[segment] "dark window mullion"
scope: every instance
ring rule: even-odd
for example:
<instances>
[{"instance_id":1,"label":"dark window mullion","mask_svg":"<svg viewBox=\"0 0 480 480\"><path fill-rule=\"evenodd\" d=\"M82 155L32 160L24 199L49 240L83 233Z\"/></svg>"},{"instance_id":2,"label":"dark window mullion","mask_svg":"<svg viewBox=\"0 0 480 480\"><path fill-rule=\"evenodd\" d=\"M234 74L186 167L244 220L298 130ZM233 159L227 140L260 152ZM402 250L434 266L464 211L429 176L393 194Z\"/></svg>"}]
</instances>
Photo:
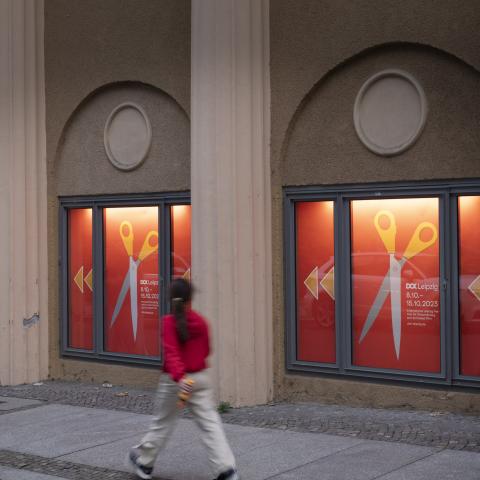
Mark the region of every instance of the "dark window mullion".
<instances>
[{"instance_id":1,"label":"dark window mullion","mask_svg":"<svg viewBox=\"0 0 480 480\"><path fill-rule=\"evenodd\" d=\"M161 204L161 223L159 224L162 232L159 248L161 253L160 258L160 277L162 294L162 298L161 311L160 309L161 316L165 315L168 311L169 307L168 290L170 284L171 262L171 222L170 205L164 202Z\"/></svg>"},{"instance_id":2,"label":"dark window mullion","mask_svg":"<svg viewBox=\"0 0 480 480\"><path fill-rule=\"evenodd\" d=\"M286 362L286 367L291 368L297 360L298 356L298 344L297 340L298 336L297 332L298 324L297 320L296 279L296 256L295 213L295 202L284 195L284 201L283 210L285 221L284 239L285 247L289 253L284 259L286 276L285 283L285 340Z\"/></svg>"},{"instance_id":3,"label":"dark window mullion","mask_svg":"<svg viewBox=\"0 0 480 480\"><path fill-rule=\"evenodd\" d=\"M94 327L94 350L97 355L104 352L104 243L103 220L103 208L95 204L93 207L93 256L94 272L93 277L94 299L93 317Z\"/></svg>"},{"instance_id":4,"label":"dark window mullion","mask_svg":"<svg viewBox=\"0 0 480 480\"><path fill-rule=\"evenodd\" d=\"M345 320L344 319L344 297L345 293L343 287L344 282L343 267L343 238L344 238L342 221L343 217L343 199L339 193L334 202L334 263L335 267L334 271L335 315L336 364L342 374L344 372L345 362L345 351L343 344L344 332L343 334Z\"/></svg>"},{"instance_id":5,"label":"dark window mullion","mask_svg":"<svg viewBox=\"0 0 480 480\"><path fill-rule=\"evenodd\" d=\"M451 273L449 257L451 239L449 226L450 208L448 193L447 192L439 196L439 247L440 273L439 278L440 300L440 331L441 333L440 338L441 344L440 353L441 357L440 359L441 371L448 383L451 383L451 366L452 352L451 345L448 339L452 339L451 330L450 300Z\"/></svg>"},{"instance_id":6,"label":"dark window mullion","mask_svg":"<svg viewBox=\"0 0 480 480\"><path fill-rule=\"evenodd\" d=\"M166 298L167 294L165 290L165 270L168 257L168 252L166 252L165 240L166 232L165 230L166 214L165 202L160 202L157 204L158 210L158 231L159 235L158 237L159 241L158 246L158 292L159 296L158 301L158 321L160 322L159 329L160 336L162 333L162 329L161 320L166 312ZM160 343L159 361L163 361L163 351Z\"/></svg>"},{"instance_id":7,"label":"dark window mullion","mask_svg":"<svg viewBox=\"0 0 480 480\"><path fill-rule=\"evenodd\" d=\"M451 362L452 368L452 378L456 379L460 377L460 357L461 353L460 338L460 326L459 322L460 318L459 311L460 307L459 282L459 257L460 253L459 246L458 202L459 195L452 195L450 201L450 221L451 243L450 261L451 265L451 279L450 283L451 301L450 309L451 329L451 346L452 358Z\"/></svg>"},{"instance_id":8,"label":"dark window mullion","mask_svg":"<svg viewBox=\"0 0 480 480\"><path fill-rule=\"evenodd\" d=\"M344 306L343 319L343 328L342 333L344 337L343 346L344 361L343 368L351 368L353 355L352 328L352 305L353 301L352 294L352 280L351 257L351 211L350 204L351 200L342 196L342 231L343 249L341 253L343 257L342 270L340 274L343 276L342 283L344 291L342 301Z\"/></svg>"},{"instance_id":9,"label":"dark window mullion","mask_svg":"<svg viewBox=\"0 0 480 480\"><path fill-rule=\"evenodd\" d=\"M60 237L59 241L60 249L59 263L61 284L61 288L60 299L61 303L60 307L61 317L61 334L60 339L61 347L61 351L65 351L69 346L69 331L70 327L69 308L69 268L69 252L68 247L69 243L68 232L68 209L64 207L60 207L59 224L59 229Z\"/></svg>"},{"instance_id":10,"label":"dark window mullion","mask_svg":"<svg viewBox=\"0 0 480 480\"><path fill-rule=\"evenodd\" d=\"M290 216L289 231L286 235L289 235L289 242L292 246L294 253L290 261L291 265L291 271L293 282L291 292L291 299L293 319L291 330L291 336L293 343L293 347L291 350L291 362L297 362L299 358L299 308L297 304L297 294L298 290L297 279L297 260L298 256L297 245L297 233L296 202L292 202L289 211Z\"/></svg>"}]
</instances>

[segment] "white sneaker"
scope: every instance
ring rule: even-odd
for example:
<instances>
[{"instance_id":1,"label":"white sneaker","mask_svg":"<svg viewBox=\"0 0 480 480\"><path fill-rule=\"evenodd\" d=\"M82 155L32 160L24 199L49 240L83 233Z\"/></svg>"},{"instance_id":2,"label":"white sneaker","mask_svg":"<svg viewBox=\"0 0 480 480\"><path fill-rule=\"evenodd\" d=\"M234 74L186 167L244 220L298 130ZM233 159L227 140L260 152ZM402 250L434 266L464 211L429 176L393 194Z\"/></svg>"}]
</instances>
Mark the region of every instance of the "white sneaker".
<instances>
[{"instance_id":1,"label":"white sneaker","mask_svg":"<svg viewBox=\"0 0 480 480\"><path fill-rule=\"evenodd\" d=\"M152 474L153 468L144 466L139 463L138 460L139 455L133 450L131 450L128 456L129 463L137 477L138 477L144 480L152 480Z\"/></svg>"},{"instance_id":2,"label":"white sneaker","mask_svg":"<svg viewBox=\"0 0 480 480\"><path fill-rule=\"evenodd\" d=\"M215 479L213 480L240 480L240 476L238 474L237 470L233 468L230 469L222 473Z\"/></svg>"}]
</instances>

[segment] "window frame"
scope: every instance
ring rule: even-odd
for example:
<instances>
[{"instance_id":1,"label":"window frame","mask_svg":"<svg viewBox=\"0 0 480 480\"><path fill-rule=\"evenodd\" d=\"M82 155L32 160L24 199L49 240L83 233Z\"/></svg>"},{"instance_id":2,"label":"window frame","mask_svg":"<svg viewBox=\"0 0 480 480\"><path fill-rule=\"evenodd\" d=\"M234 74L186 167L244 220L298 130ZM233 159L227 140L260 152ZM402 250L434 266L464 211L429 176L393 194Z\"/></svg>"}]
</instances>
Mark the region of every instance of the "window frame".
<instances>
[{"instance_id":1,"label":"window frame","mask_svg":"<svg viewBox=\"0 0 480 480\"><path fill-rule=\"evenodd\" d=\"M151 206L158 208L158 216L159 246L158 250L159 292L159 314L160 318L168 312L169 306L167 291L170 282L171 268L171 207L175 205L191 205L190 192L183 192L81 196L67 196L59 197L59 272L60 352L62 357L78 358L101 361L152 366L162 365L162 353L157 357L150 357L128 353L106 352L104 345L104 222L103 208L122 207ZM68 345L69 333L69 321L68 258L68 210L77 208L92 208L92 244L93 288L93 349L89 350L72 348Z\"/></svg>"},{"instance_id":2,"label":"window frame","mask_svg":"<svg viewBox=\"0 0 480 480\"><path fill-rule=\"evenodd\" d=\"M285 365L287 372L302 372L342 378L363 378L381 381L392 381L401 383L442 385L480 388L480 377L461 375L459 370L460 348L458 288L458 197L465 194L480 195L480 179L469 180L396 183L373 183L356 185L283 187L284 244L284 261L285 337ZM350 201L365 199L417 198L436 197L439 202L439 258L440 314L440 373L429 373L357 366L352 364L352 317L351 234ZM296 243L295 202L318 201L334 199L335 318L336 338L336 364L327 364L297 360L296 267Z\"/></svg>"}]
</instances>

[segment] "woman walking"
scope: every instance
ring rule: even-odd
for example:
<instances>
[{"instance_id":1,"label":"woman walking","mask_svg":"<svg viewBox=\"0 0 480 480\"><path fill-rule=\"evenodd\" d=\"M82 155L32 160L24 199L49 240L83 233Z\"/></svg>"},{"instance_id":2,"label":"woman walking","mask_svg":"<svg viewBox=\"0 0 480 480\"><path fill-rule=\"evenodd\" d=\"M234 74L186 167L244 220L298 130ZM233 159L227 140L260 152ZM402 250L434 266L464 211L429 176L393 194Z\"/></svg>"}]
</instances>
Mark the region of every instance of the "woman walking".
<instances>
[{"instance_id":1,"label":"woman walking","mask_svg":"<svg viewBox=\"0 0 480 480\"><path fill-rule=\"evenodd\" d=\"M216 480L238 480L234 457L224 433L213 399L213 391L208 374L206 360L210 352L210 342L207 322L200 314L191 309L192 287L186 279L176 279L171 283L170 294L172 314L163 317L163 333L162 337L164 358L164 365L157 395L157 411L149 430L138 446L132 448L129 455L130 462L138 477L147 480L151 478L154 463L157 456L174 430L179 410L179 402L186 403L201 431L201 438L207 449L209 461Z\"/></svg>"}]
</instances>

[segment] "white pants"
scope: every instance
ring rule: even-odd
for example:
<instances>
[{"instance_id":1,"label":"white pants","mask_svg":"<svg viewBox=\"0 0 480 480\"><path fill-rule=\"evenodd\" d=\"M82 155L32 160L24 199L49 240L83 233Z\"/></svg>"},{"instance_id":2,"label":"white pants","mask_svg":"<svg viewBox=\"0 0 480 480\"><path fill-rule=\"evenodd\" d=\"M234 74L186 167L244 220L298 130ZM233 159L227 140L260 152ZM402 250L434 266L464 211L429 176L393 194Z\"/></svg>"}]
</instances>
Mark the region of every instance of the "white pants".
<instances>
[{"instance_id":1,"label":"white pants","mask_svg":"<svg viewBox=\"0 0 480 480\"><path fill-rule=\"evenodd\" d=\"M193 390L187 404L195 420L201 431L201 438L207 450L212 472L215 476L231 468L235 468L235 460L224 433L220 417L216 410L215 404L213 400L213 392L208 374L206 370L187 375L194 380ZM138 463L148 467L152 467L159 452L163 448L174 429L179 414L178 399L179 386L168 375L163 374L160 380L156 400L155 415L148 432L136 448L139 454Z\"/></svg>"}]
</instances>

